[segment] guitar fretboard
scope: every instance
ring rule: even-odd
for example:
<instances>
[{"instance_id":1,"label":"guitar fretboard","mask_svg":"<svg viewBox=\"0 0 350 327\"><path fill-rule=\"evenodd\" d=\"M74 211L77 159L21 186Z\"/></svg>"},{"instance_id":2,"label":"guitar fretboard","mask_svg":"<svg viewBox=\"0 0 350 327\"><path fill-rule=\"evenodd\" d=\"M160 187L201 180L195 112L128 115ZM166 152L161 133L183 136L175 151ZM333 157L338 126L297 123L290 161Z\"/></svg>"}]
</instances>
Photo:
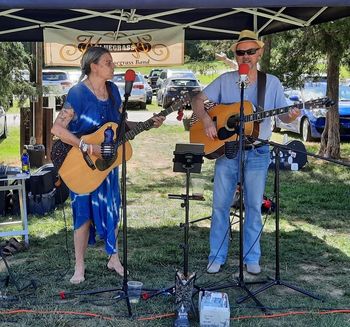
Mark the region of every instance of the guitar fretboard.
<instances>
[{"instance_id":1,"label":"guitar fretboard","mask_svg":"<svg viewBox=\"0 0 350 327\"><path fill-rule=\"evenodd\" d=\"M244 121L246 122L250 122L260 120L269 117L279 115L285 113L286 113L291 109L296 107L300 109L303 108L303 104L301 103L297 104L295 104L293 105L281 108L274 109L266 111L259 111L249 115L246 115Z\"/></svg>"},{"instance_id":2,"label":"guitar fretboard","mask_svg":"<svg viewBox=\"0 0 350 327\"><path fill-rule=\"evenodd\" d=\"M137 123L137 126L125 133L124 137L116 144L116 147L118 147L123 143L132 139L139 134L144 131L149 129L153 126L154 122L152 118L151 118L147 120L146 121ZM182 109L183 105L184 99L182 99L172 104L172 105L158 113L157 116L166 116L175 111Z\"/></svg>"}]
</instances>

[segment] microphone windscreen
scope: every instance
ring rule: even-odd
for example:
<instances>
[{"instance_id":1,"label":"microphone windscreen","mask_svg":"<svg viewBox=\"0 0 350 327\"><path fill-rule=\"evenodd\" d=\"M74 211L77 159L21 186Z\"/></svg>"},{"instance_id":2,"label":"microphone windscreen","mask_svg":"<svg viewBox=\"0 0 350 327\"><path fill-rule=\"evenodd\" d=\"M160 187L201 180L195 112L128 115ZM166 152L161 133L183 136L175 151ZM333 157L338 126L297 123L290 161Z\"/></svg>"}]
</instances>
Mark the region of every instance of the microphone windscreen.
<instances>
[{"instance_id":1,"label":"microphone windscreen","mask_svg":"<svg viewBox=\"0 0 350 327\"><path fill-rule=\"evenodd\" d=\"M130 69L128 69L125 73L125 78L124 76L125 81L130 82L134 82L136 77L136 74L134 70Z\"/></svg>"},{"instance_id":2,"label":"microphone windscreen","mask_svg":"<svg viewBox=\"0 0 350 327\"><path fill-rule=\"evenodd\" d=\"M239 65L239 75L247 75L249 72L249 65L245 63L243 63Z\"/></svg>"}]
</instances>

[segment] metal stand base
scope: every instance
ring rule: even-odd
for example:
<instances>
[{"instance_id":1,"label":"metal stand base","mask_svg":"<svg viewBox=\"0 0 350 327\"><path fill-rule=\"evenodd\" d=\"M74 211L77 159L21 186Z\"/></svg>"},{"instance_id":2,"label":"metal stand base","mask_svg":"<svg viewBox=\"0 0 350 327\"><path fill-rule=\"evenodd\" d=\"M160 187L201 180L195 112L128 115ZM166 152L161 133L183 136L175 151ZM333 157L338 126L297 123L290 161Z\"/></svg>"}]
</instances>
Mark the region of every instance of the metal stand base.
<instances>
[{"instance_id":1,"label":"metal stand base","mask_svg":"<svg viewBox=\"0 0 350 327\"><path fill-rule=\"evenodd\" d=\"M322 301L321 297L309 291L303 289L299 287L279 279L274 279L270 277L267 278L271 281L269 282L268 282L257 290L250 292L254 296L272 287L273 286L284 286L294 290L312 298L317 300L321 300ZM237 299L235 302L239 304L243 302L249 298L249 296L245 296Z\"/></svg>"},{"instance_id":2,"label":"metal stand base","mask_svg":"<svg viewBox=\"0 0 350 327\"><path fill-rule=\"evenodd\" d=\"M271 281L265 281L265 284L256 290L250 293L254 296L268 289L273 286L278 285L284 286L294 290L301 293L314 299L321 300L321 297L294 285L288 283L280 279L280 218L279 214L280 208L279 194L280 188L279 189L280 181L279 177L280 175L280 164L276 161L275 165L275 169L274 192L276 205L275 216L275 278L267 278ZM274 143L274 150L276 158L280 158L279 153L280 149L278 144ZM241 297L236 301L238 304L243 302L248 299L248 295L243 297Z\"/></svg>"}]
</instances>

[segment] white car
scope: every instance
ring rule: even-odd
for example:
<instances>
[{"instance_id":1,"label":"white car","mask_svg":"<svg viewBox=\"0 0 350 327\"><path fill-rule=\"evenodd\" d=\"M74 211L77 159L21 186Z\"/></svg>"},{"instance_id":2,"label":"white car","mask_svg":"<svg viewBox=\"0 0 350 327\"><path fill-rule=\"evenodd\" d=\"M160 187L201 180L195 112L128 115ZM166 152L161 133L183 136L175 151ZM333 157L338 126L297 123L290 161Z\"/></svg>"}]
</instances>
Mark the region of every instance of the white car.
<instances>
[{"instance_id":1,"label":"white car","mask_svg":"<svg viewBox=\"0 0 350 327\"><path fill-rule=\"evenodd\" d=\"M128 102L130 104L139 106L140 109L146 109L147 100L147 96L145 86L142 75L139 73L137 73L135 79L131 93L129 97ZM124 100L125 81L124 77L125 73L123 72L117 72L119 73L114 73L113 80L113 81L118 87L122 100L123 102Z\"/></svg>"},{"instance_id":2,"label":"white car","mask_svg":"<svg viewBox=\"0 0 350 327\"><path fill-rule=\"evenodd\" d=\"M62 95L66 95L72 84L67 72L59 70L43 70L42 73L42 82L44 89L44 94L47 95L55 95L57 96Z\"/></svg>"},{"instance_id":3,"label":"white car","mask_svg":"<svg viewBox=\"0 0 350 327\"><path fill-rule=\"evenodd\" d=\"M7 137L8 133L7 124L7 120L6 113L3 107L1 105L0 107L0 139L5 139Z\"/></svg>"},{"instance_id":4,"label":"white car","mask_svg":"<svg viewBox=\"0 0 350 327\"><path fill-rule=\"evenodd\" d=\"M64 98L73 84L69 77L67 72L62 70L47 70L42 70L42 81L43 89L44 105L45 107L49 106L48 97L52 96L55 97L56 110L60 110L64 102Z\"/></svg>"}]
</instances>

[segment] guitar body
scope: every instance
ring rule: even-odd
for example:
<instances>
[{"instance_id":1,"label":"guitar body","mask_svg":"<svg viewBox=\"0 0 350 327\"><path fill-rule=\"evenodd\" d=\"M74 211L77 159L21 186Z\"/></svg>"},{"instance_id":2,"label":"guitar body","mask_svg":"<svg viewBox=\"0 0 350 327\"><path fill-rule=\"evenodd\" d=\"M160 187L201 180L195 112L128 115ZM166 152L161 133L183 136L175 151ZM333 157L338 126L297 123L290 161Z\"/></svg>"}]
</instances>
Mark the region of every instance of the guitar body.
<instances>
[{"instance_id":1,"label":"guitar body","mask_svg":"<svg viewBox=\"0 0 350 327\"><path fill-rule=\"evenodd\" d=\"M236 141L239 135L240 111L240 102L226 105L221 104L214 106L210 106L207 111L208 114L216 125L217 133L217 137L213 140L206 136L203 123L194 116L192 125L190 128L190 142L204 144L204 148L205 156L209 159L215 159L223 155L225 142ZM247 136L258 137L259 133L259 126L258 121L265 118L286 113L291 109L296 107L300 109L304 107L310 110L318 108L320 106L329 106L333 103L329 98L325 97L301 103L295 103L292 105L285 107L268 110L254 112L252 104L248 101L244 101L243 106L244 115L243 119L244 125L244 134Z\"/></svg>"},{"instance_id":2,"label":"guitar body","mask_svg":"<svg viewBox=\"0 0 350 327\"><path fill-rule=\"evenodd\" d=\"M59 171L59 174L69 189L78 194L89 193L95 190L104 180L112 169L120 165L122 160L122 146L119 146L117 152L116 160L105 170L100 170L97 168L94 170L89 167L85 161L81 152L78 148L74 147L69 151ZM104 132L107 127L111 125L116 136L118 125L115 123L108 122L101 127L95 132L81 137L87 144L96 144L100 145L104 140ZM125 156L127 161L132 157L132 149L129 142L125 142L126 155ZM92 155L90 157L95 164L98 157Z\"/></svg>"},{"instance_id":3,"label":"guitar body","mask_svg":"<svg viewBox=\"0 0 350 327\"><path fill-rule=\"evenodd\" d=\"M204 144L204 148L205 156L209 159L216 159L224 154L224 150L223 150L225 142L236 141L239 135L239 125L240 103L235 103L231 104L218 104L207 112L216 125L218 131L221 129L226 129L228 134L213 140L206 136L202 120L196 120L190 128L190 143L199 143ZM244 123L244 131L245 135L250 136L256 133L254 123L253 121ZM248 115L254 112L252 104L248 101L244 101L244 114ZM228 121L233 119L237 119L237 124L232 128L226 128ZM232 130L232 132L228 131Z\"/></svg>"},{"instance_id":4,"label":"guitar body","mask_svg":"<svg viewBox=\"0 0 350 327\"><path fill-rule=\"evenodd\" d=\"M279 168L285 170L291 170L293 164L297 164L297 170L301 169L306 165L307 161L307 157L305 145L299 140L292 140L283 145L288 148L281 148L278 156ZM270 152L270 156L271 160L269 167L270 169L274 169L276 164L276 156L273 148Z\"/></svg>"}]
</instances>

